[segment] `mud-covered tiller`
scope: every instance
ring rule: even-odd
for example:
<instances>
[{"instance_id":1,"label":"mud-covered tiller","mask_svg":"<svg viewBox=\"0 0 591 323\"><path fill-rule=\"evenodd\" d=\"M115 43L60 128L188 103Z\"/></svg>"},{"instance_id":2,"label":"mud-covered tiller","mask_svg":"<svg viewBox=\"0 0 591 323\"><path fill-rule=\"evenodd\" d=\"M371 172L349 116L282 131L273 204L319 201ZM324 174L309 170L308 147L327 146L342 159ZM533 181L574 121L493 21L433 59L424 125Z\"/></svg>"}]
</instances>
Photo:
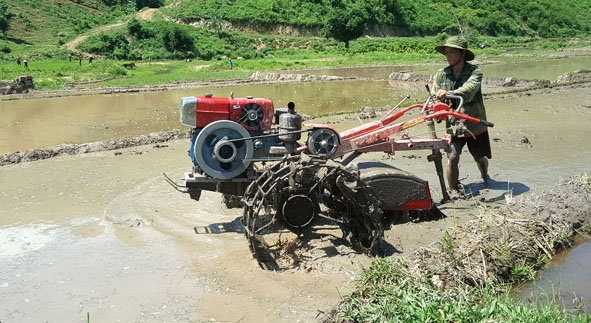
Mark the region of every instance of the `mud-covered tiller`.
<instances>
[{"instance_id":1,"label":"mud-covered tiller","mask_svg":"<svg viewBox=\"0 0 591 323\"><path fill-rule=\"evenodd\" d=\"M242 224L253 255L258 259L266 248L265 236L287 230L300 235L315 224L331 222L339 225L345 239L362 251L379 256L383 253L384 219L405 212L417 211L440 214L432 200L428 182L383 162L356 160L362 154L370 152L382 152L393 155L396 151L415 150L431 150L428 160L434 162L443 194L443 200L449 199L444 182L441 150L449 151L450 138L447 134L437 137L434 123L449 119L455 121L454 127L461 127L464 122L473 122L492 127L493 123L460 113L463 98L454 94L447 97L458 102L455 110L445 103L435 101L430 94L426 102L399 108L410 97L408 96L381 118L342 132L327 124L302 124L302 118L295 110L295 104L291 101L287 107L275 109L271 100L251 97L241 98L217 98L208 93L204 96L181 98L180 117L183 124L193 127L189 155L193 162L193 171L185 173L183 184L177 184L166 176L168 182L198 201L202 190L219 192L227 196L240 197L243 209ZM429 129L427 138L411 138L407 130L425 122ZM404 116L418 110L421 114L404 121L400 121ZM307 135L304 143L299 143L303 133Z\"/></svg>"}]
</instances>

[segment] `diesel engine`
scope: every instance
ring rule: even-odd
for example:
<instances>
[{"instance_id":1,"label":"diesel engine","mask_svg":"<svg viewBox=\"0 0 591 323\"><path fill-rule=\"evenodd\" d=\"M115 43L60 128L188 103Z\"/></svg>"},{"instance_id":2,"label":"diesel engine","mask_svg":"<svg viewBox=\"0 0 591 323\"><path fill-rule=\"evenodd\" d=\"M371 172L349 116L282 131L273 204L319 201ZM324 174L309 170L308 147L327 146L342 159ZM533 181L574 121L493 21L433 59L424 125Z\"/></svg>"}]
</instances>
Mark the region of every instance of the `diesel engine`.
<instances>
[{"instance_id":1,"label":"diesel engine","mask_svg":"<svg viewBox=\"0 0 591 323\"><path fill-rule=\"evenodd\" d=\"M232 95L228 98L222 98L214 97L210 92L202 96L187 97L181 98L180 115L181 123L193 127L189 155L193 163L193 173L204 174L216 179L230 179L240 177L254 177L253 162L276 161L295 151L299 145L297 141L301 139L302 118L295 110L295 106L293 102L288 103L287 107L275 109L272 100L252 97L236 98Z\"/></svg>"}]
</instances>

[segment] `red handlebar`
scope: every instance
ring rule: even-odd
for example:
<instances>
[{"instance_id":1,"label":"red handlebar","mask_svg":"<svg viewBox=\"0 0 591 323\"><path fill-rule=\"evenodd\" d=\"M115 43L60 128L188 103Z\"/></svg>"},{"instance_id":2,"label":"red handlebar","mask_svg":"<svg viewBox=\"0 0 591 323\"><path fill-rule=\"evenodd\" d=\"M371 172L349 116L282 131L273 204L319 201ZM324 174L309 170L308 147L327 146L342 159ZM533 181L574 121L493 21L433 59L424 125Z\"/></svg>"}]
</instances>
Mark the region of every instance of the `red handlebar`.
<instances>
[{"instance_id":1,"label":"red handlebar","mask_svg":"<svg viewBox=\"0 0 591 323\"><path fill-rule=\"evenodd\" d=\"M434 112L434 113L427 116L426 115L427 119L438 118L442 117L443 116L451 116L455 117L459 119L463 119L474 123L479 123L484 125L488 127L494 127L494 123L487 121L487 120L475 118L455 111L437 111L439 112Z\"/></svg>"}]
</instances>

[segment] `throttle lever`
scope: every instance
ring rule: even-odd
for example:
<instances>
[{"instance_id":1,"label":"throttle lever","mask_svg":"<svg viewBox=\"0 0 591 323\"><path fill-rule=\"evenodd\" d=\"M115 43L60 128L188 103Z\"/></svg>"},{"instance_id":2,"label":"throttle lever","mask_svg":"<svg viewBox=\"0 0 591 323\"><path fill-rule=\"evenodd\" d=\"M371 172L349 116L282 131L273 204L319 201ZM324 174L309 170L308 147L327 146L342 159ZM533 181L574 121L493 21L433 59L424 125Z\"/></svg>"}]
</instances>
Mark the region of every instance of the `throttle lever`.
<instances>
[{"instance_id":1,"label":"throttle lever","mask_svg":"<svg viewBox=\"0 0 591 323\"><path fill-rule=\"evenodd\" d=\"M429 85L427 84L425 84L425 87L427 91L429 94L429 96L423 106L422 111L421 109L421 114L424 113L427 108L432 100L434 100L434 96L430 91Z\"/></svg>"}]
</instances>

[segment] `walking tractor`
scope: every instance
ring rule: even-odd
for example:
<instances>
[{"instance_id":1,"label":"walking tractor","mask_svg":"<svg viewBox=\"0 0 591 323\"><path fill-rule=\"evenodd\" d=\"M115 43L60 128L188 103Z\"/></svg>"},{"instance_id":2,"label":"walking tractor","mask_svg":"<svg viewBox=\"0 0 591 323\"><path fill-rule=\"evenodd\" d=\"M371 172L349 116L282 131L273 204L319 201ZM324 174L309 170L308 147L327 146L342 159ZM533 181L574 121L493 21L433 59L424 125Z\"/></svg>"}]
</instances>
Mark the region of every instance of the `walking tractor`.
<instances>
[{"instance_id":1,"label":"walking tractor","mask_svg":"<svg viewBox=\"0 0 591 323\"><path fill-rule=\"evenodd\" d=\"M261 262L260 258L268 252L272 237L281 232L291 232L303 236L311 227L332 223L340 228L344 238L358 251L381 256L386 219L399 216L405 212L428 212L440 214L432 200L428 182L383 162L365 161L358 157L369 152L384 152L388 154L408 150L431 150L428 160L433 161L439 178L444 200L449 199L444 182L441 150L448 151L450 144L450 135L436 136L435 123L446 120L455 120L453 127L461 127L464 122L473 122L492 127L492 123L459 113L463 100L461 96L450 95L449 99L457 100L457 108L453 109L446 103L436 102L430 94L426 101L401 108L408 96L381 118L341 132L326 124L302 124L302 117L296 112L294 103L290 102L287 107L274 109L272 100L259 98L219 98L207 93L203 96L181 98L180 117L182 123L193 128L189 153L193 164L192 171L184 173L184 184L177 184L167 177L168 182L198 201L202 190L221 192L226 197L238 197L243 210L241 222L253 256ZM428 126L428 138L411 138L407 130L424 123Z\"/></svg>"},{"instance_id":2,"label":"walking tractor","mask_svg":"<svg viewBox=\"0 0 591 323\"><path fill-rule=\"evenodd\" d=\"M24 93L22 92L28 93L30 89L35 89L33 80L33 76L29 75L24 76L20 76L16 77L13 81L9 82L4 82L0 81L0 95L5 95L17 93Z\"/></svg>"}]
</instances>

